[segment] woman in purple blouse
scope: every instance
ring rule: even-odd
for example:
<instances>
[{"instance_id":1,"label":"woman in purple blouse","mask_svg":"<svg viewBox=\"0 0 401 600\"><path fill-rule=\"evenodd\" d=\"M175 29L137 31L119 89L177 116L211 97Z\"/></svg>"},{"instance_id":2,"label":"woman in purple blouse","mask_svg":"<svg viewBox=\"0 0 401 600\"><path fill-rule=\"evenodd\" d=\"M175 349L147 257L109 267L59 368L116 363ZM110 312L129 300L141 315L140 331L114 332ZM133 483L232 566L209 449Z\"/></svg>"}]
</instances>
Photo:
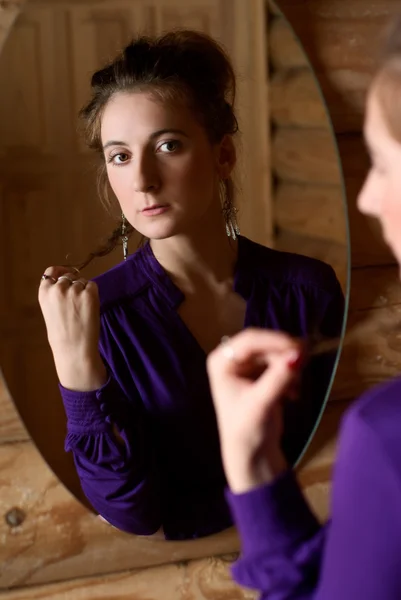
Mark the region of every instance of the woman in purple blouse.
<instances>
[{"instance_id":1,"label":"woman in purple blouse","mask_svg":"<svg viewBox=\"0 0 401 600\"><path fill-rule=\"evenodd\" d=\"M106 248L94 254L101 255L122 242L126 260L89 283L66 267L48 267L38 290L67 417L66 449L72 451L83 491L95 510L114 526L131 533L150 536L162 528L166 539L187 539L214 533L233 524L224 493L226 481L221 459L218 431L206 368L206 357L224 335L231 336L248 326L283 330L298 337L340 335L344 306L341 288L331 267L314 259L267 249L239 235L231 176L236 160L234 141L237 125L234 112L235 78L228 58L215 42L200 33L174 32L157 39L140 38L129 44L115 61L92 76L92 99L82 111L88 142L102 157L101 189L108 182L123 214ZM301 402L285 406L285 434L281 445L290 465L298 459L319 417L336 358L330 355L316 358L302 378ZM149 240L135 253L127 257L127 238L134 229Z\"/></svg>"},{"instance_id":2,"label":"woman in purple blouse","mask_svg":"<svg viewBox=\"0 0 401 600\"><path fill-rule=\"evenodd\" d=\"M281 412L278 401L286 392L303 359L299 342L278 332L250 330L237 336L210 355L208 366L219 426L223 460L230 490L227 496L242 539L242 555L233 568L234 579L243 585L261 590L263 599L274 600L399 600L401 596L401 379L397 378L367 392L349 411L343 420L333 481L332 518L323 528L309 509L280 448ZM379 218L384 236L401 266L401 18L391 35L383 66L376 76L369 91L365 124L365 138L372 160L372 165L358 200L359 211ZM259 378L251 379L256 363L263 372Z\"/></svg>"}]
</instances>

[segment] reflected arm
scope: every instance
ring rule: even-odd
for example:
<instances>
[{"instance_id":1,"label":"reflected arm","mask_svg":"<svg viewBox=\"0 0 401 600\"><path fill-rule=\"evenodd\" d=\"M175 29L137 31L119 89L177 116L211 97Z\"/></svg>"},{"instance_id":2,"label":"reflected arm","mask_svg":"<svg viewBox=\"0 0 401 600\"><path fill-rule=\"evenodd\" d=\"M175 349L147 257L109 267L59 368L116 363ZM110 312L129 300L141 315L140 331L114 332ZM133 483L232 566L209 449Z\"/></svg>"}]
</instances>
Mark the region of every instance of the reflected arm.
<instances>
[{"instance_id":1,"label":"reflected arm","mask_svg":"<svg viewBox=\"0 0 401 600\"><path fill-rule=\"evenodd\" d=\"M292 473L288 472L269 485L238 495L228 492L227 497L242 539L242 555L232 569L236 581L245 586L258 589L263 600L352 600L358 598L395 600L401 596L401 574L399 559L401 555L401 491L400 480L375 434L359 415L354 413L346 420L341 437L340 450L333 483L332 518L330 523L321 528L307 504Z\"/></svg>"},{"instance_id":2,"label":"reflected arm","mask_svg":"<svg viewBox=\"0 0 401 600\"><path fill-rule=\"evenodd\" d=\"M65 449L72 452L83 491L91 504L98 513L112 525L124 531L140 535L152 535L161 528L161 519L154 464L151 451L146 444L146 428L143 416L126 401L120 388L111 375L106 384L98 390L91 392L76 392L60 387L67 416L67 433Z\"/></svg>"}]
</instances>

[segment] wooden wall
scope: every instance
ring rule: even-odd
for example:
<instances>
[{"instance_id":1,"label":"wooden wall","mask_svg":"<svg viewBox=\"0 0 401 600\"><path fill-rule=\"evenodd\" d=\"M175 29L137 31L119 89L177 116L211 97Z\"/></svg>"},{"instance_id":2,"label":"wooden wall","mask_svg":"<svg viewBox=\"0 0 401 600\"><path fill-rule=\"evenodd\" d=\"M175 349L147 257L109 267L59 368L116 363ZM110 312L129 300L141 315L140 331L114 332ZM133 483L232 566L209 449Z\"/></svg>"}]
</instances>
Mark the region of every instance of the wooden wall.
<instances>
[{"instance_id":1,"label":"wooden wall","mask_svg":"<svg viewBox=\"0 0 401 600\"><path fill-rule=\"evenodd\" d=\"M0 586L0 600L39 598L92 600L96 598L172 599L176 600L215 599L240 600L254 597L248 591L241 590L230 581L228 567L238 549L238 542L234 530L196 542L175 543L135 538L122 533L101 522L71 497L49 470L28 437L12 404L4 385L0 385ZM291 21L305 46L328 102L339 146L348 195L352 245L352 283L349 327L363 316L378 322L380 315L401 311L397 271L391 256L377 235L377 230L355 211L355 198L366 171L367 163L361 139L363 98L374 67L372 46L388 16L398 10L399 0L279 0L279 5ZM370 385L397 373L400 366L400 341L379 334L359 337L357 343L347 347L343 353L332 396L321 425L300 471L300 480L319 516L325 518L337 426L344 409L355 395ZM325 190L327 204L338 202L338 173L333 171L332 155L328 155L327 133L323 121L311 128L308 93L316 99L303 63L298 64L286 85L286 94L294 93L298 99L299 111L284 115L275 108L275 118L286 129L289 120L309 119L306 129L318 131L312 147L323 152L316 157L324 161L326 177L313 185L334 187ZM282 20L271 37L271 50L284 68L291 71L301 56ZM13 7L21 3L9 0L0 4L0 42L12 20ZM281 229L293 235L305 235L288 222L288 217L281 215ZM314 192L302 195L297 187L297 196L306 207L317 201ZM276 165L277 172L284 173L285 161ZM276 151L283 146L275 139ZM313 120L320 112L315 106Z\"/></svg>"},{"instance_id":2,"label":"wooden wall","mask_svg":"<svg viewBox=\"0 0 401 600\"><path fill-rule=\"evenodd\" d=\"M352 329L355 323L365 320L377 325L378 329L372 336L372 331L360 332L355 342L346 346L342 354L331 401L349 401L371 385L398 374L401 366L400 353L400 341L395 335L389 336L380 330L379 323L387 316L399 312L401 308L401 298L397 267L394 259L382 240L377 223L359 214L356 207L356 198L366 175L369 163L364 147L362 134L364 103L366 92L377 64L378 44L388 20L400 10L399 2L392 0L348 0L281 0L279 4L281 9L291 22L309 57L325 96L332 119L340 154L347 195L351 242L351 288L348 330Z\"/></svg>"},{"instance_id":3,"label":"wooden wall","mask_svg":"<svg viewBox=\"0 0 401 600\"><path fill-rule=\"evenodd\" d=\"M274 246L279 249L298 252L326 261L333 266L345 292L347 287L348 265L348 251L346 202L338 153L329 115L317 81L302 47L287 21L271 3L268 32L270 67L269 79L271 130L271 145L273 188L273 221L275 229Z\"/></svg>"}]
</instances>

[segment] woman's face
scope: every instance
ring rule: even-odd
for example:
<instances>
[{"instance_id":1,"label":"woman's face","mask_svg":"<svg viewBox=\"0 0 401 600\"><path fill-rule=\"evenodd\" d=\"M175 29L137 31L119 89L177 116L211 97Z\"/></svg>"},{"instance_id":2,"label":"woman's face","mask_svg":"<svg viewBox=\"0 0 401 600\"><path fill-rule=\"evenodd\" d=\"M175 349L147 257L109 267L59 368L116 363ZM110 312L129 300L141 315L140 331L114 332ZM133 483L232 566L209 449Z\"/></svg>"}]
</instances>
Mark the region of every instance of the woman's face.
<instances>
[{"instance_id":1,"label":"woman's face","mask_svg":"<svg viewBox=\"0 0 401 600\"><path fill-rule=\"evenodd\" d=\"M149 94L139 93L116 93L105 107L101 124L101 136L110 184L127 219L135 229L150 239L163 239L179 234L188 234L196 228L206 228L210 218L220 218L221 210L218 189L219 178L228 178L235 163L235 152L231 138L227 136L220 144L212 145L205 131L189 109L183 105L173 107L156 99Z\"/></svg>"},{"instance_id":2,"label":"woman's face","mask_svg":"<svg viewBox=\"0 0 401 600\"><path fill-rule=\"evenodd\" d=\"M368 215L378 218L382 226L383 234L387 243L391 248L399 264L401 265L401 144L391 136L384 119L381 108L373 86L368 96L364 130L365 140L371 156L372 164L367 178L358 198L358 207L360 211Z\"/></svg>"}]
</instances>

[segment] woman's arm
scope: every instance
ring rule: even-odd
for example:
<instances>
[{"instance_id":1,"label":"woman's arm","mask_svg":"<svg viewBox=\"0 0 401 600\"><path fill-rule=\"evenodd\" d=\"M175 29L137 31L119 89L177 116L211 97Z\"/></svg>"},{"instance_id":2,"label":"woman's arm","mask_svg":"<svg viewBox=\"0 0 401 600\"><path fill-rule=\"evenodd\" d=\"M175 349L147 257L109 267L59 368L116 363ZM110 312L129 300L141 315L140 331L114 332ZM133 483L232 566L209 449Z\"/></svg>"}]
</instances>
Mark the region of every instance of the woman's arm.
<instances>
[{"instance_id":1,"label":"woman's arm","mask_svg":"<svg viewBox=\"0 0 401 600\"><path fill-rule=\"evenodd\" d=\"M124 531L139 535L152 535L161 528L161 515L157 485L157 473L152 456L152 452L146 442L146 426L143 416L128 403L114 378L110 376L106 384L96 391L82 392L72 391L60 386L67 417L67 435L65 445L66 451L72 451L81 485L86 497L97 512L112 525Z\"/></svg>"},{"instance_id":2,"label":"woman's arm","mask_svg":"<svg viewBox=\"0 0 401 600\"><path fill-rule=\"evenodd\" d=\"M48 339L52 350L67 418L67 434L65 448L72 451L83 491L95 510L110 523L119 529L140 535L151 535L161 527L161 517L152 450L149 446L145 418L140 409L140 402L129 402L113 377L108 375L100 350L100 298L96 283L79 278L64 267L50 267L42 277L39 289L39 300L46 325Z\"/></svg>"},{"instance_id":3,"label":"woman's arm","mask_svg":"<svg viewBox=\"0 0 401 600\"><path fill-rule=\"evenodd\" d=\"M243 551L241 558L233 567L234 578L242 585L258 589L266 600L312 599L317 600L355 600L360 597L366 600L395 600L401 598L401 487L399 478L375 434L359 413L353 411L346 420L340 439L339 456L333 480L332 520L325 528L320 528L306 504L293 476L289 472L281 476L272 483L239 495L227 494L242 539Z\"/></svg>"}]
</instances>

